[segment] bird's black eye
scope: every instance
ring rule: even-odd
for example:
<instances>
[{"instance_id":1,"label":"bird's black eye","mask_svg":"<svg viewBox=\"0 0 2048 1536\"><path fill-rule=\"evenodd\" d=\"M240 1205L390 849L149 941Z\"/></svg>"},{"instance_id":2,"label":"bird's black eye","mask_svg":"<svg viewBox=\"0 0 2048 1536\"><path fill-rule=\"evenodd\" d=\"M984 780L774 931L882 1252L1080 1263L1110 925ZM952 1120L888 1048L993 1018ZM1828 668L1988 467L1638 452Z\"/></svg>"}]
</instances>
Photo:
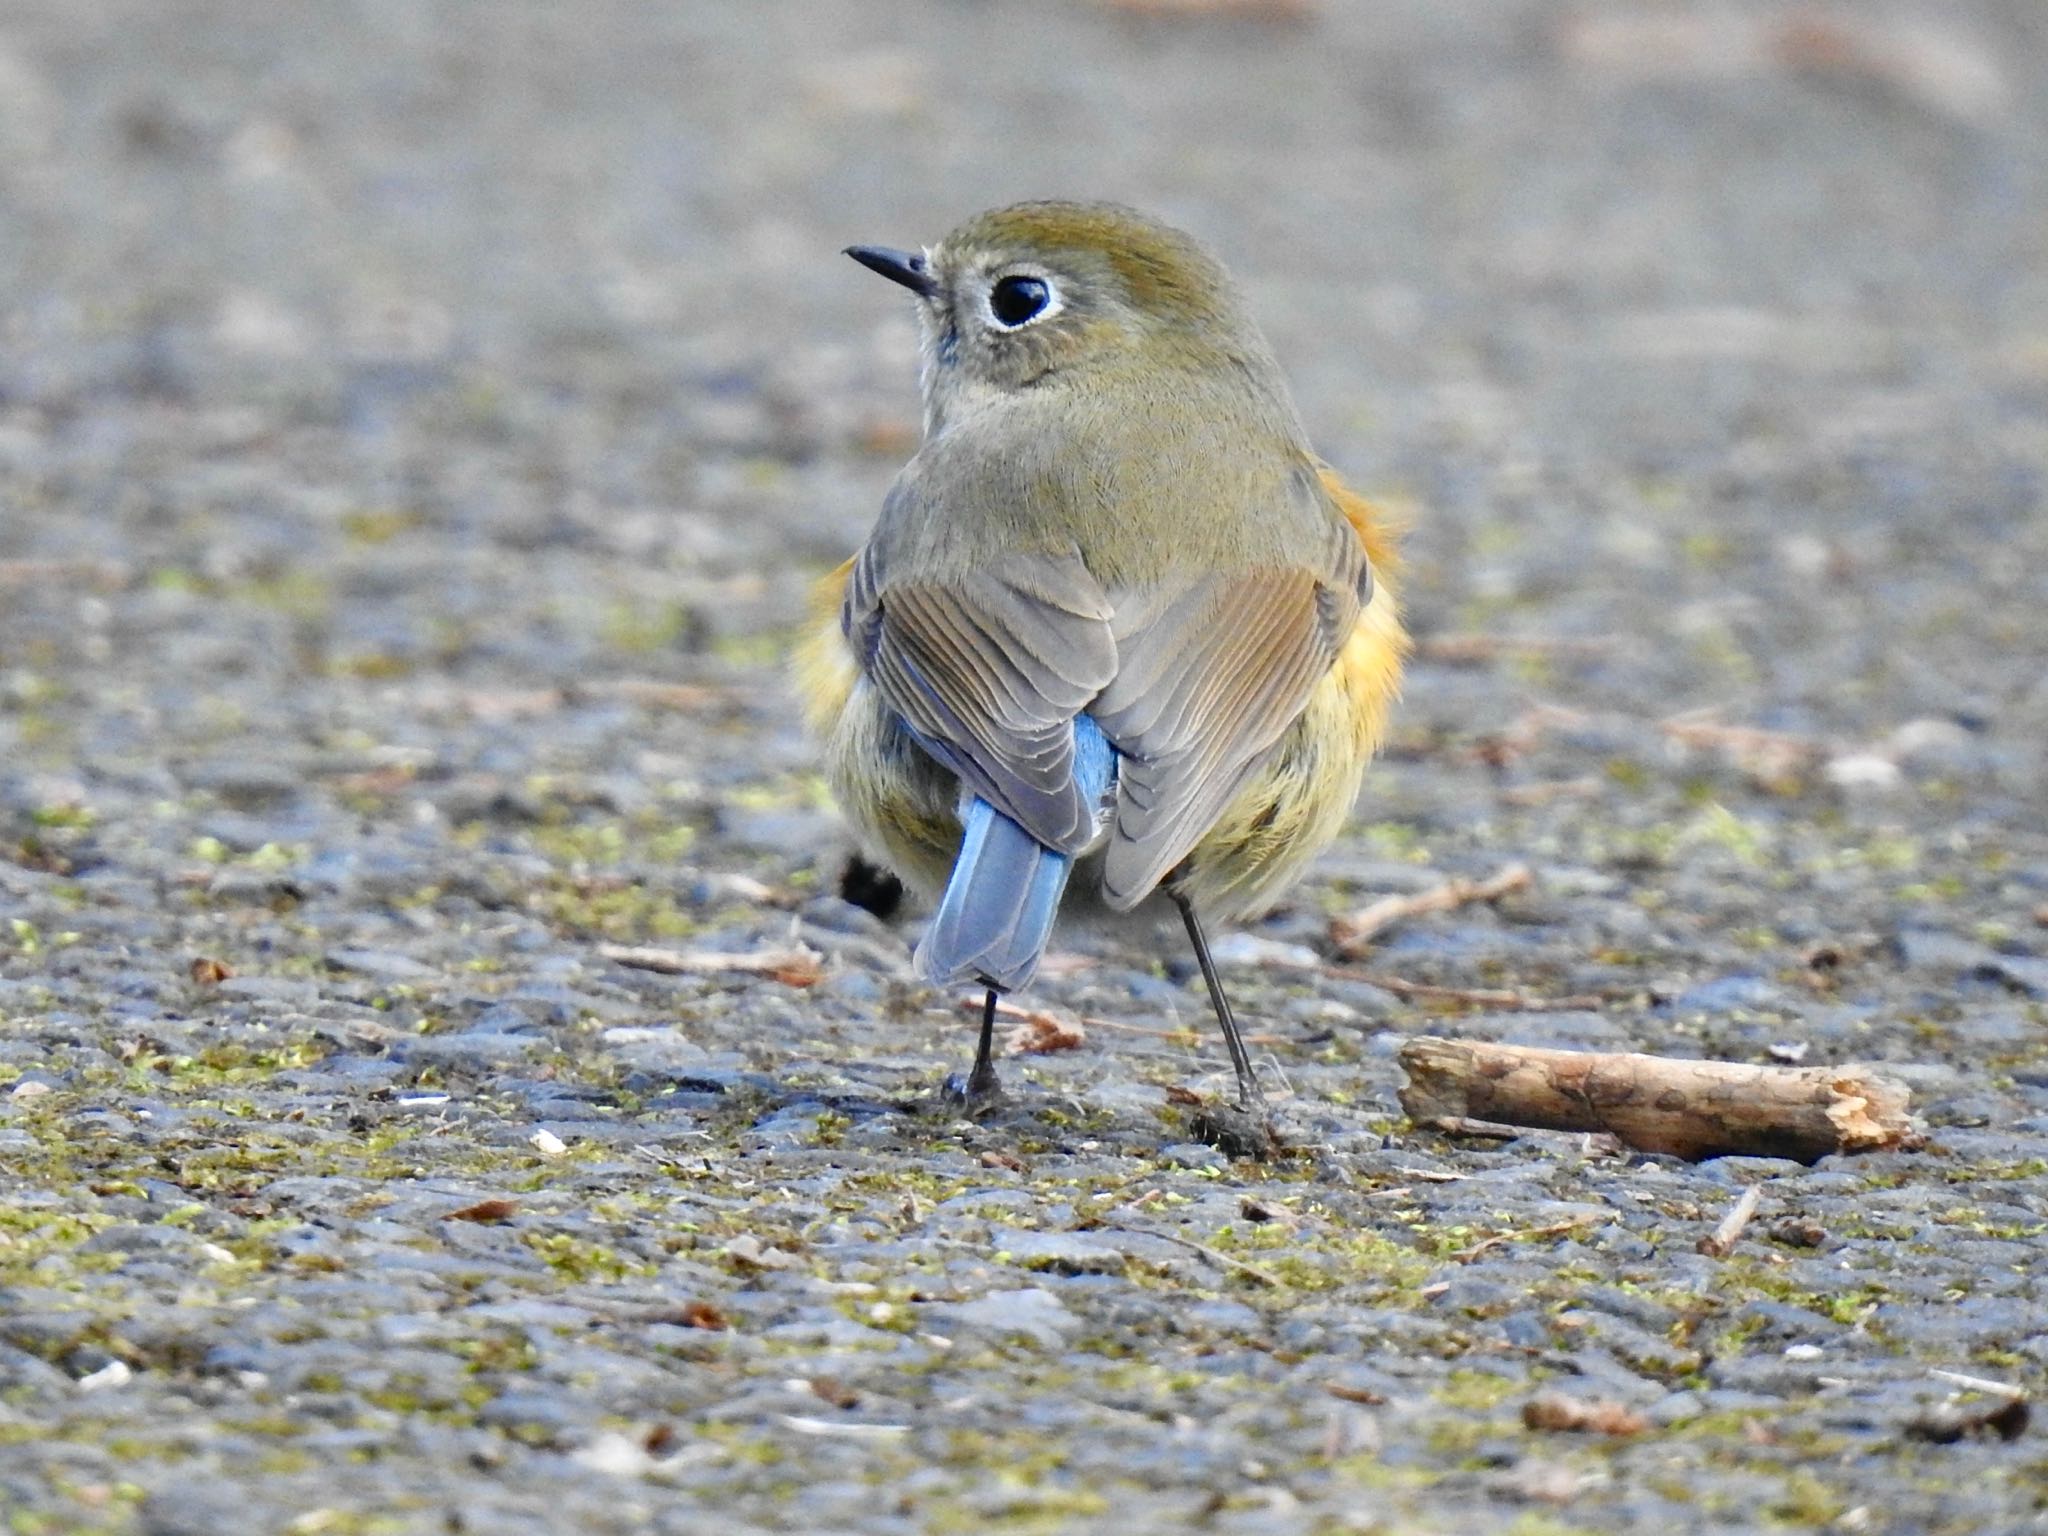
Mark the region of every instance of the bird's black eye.
<instances>
[{"instance_id":1,"label":"bird's black eye","mask_svg":"<svg viewBox=\"0 0 2048 1536\"><path fill-rule=\"evenodd\" d=\"M1041 278L1019 275L1001 277L993 286L989 295L989 310L998 323L1008 329L1018 328L1037 317L1047 308L1052 296L1049 284Z\"/></svg>"}]
</instances>

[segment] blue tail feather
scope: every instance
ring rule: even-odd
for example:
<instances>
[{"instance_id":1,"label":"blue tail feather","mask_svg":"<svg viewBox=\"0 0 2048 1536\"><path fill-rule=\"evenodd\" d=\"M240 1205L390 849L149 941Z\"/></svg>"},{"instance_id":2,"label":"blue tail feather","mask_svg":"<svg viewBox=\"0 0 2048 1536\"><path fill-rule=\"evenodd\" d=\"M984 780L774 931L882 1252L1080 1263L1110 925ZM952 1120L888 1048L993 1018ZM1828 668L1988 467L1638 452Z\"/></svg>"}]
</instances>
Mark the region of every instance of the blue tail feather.
<instances>
[{"instance_id":1,"label":"blue tail feather","mask_svg":"<svg viewBox=\"0 0 2048 1536\"><path fill-rule=\"evenodd\" d=\"M959 853L931 926L915 954L919 972L936 985L954 985L968 981L1007 992L1027 985L1046 949L1073 859L1038 842L1017 823L980 798L968 796L962 811L963 837ZM1092 720L1082 715L1075 722L1075 778L1097 804L1106 802L1115 776L1115 753Z\"/></svg>"}]
</instances>

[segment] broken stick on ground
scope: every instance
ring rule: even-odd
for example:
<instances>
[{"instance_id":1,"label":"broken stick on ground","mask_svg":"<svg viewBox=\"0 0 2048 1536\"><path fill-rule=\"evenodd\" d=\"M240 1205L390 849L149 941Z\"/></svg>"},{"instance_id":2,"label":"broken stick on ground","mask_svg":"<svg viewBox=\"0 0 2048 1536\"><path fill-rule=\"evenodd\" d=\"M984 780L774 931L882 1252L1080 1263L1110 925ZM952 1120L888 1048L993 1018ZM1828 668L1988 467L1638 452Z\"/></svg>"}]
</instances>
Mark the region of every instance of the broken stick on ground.
<instances>
[{"instance_id":1,"label":"broken stick on ground","mask_svg":"<svg viewBox=\"0 0 2048 1536\"><path fill-rule=\"evenodd\" d=\"M700 950L680 950L606 943L596 947L602 957L626 967L673 975L694 975L727 973L764 976L792 987L812 986L823 977L823 956L802 943L741 953Z\"/></svg>"},{"instance_id":2,"label":"broken stick on ground","mask_svg":"<svg viewBox=\"0 0 2048 1536\"><path fill-rule=\"evenodd\" d=\"M1861 1067L1780 1068L1612 1053L1589 1053L1418 1036L1404 1045L1399 1056L1409 1080L1400 1095L1403 1108L1418 1125L1452 1129L1472 1119L1545 1129L1610 1132L1630 1147L1695 1159L1723 1155L1780 1156L1808 1163L1831 1153L1915 1147L1922 1140L1908 1113L1908 1090Z\"/></svg>"},{"instance_id":3,"label":"broken stick on ground","mask_svg":"<svg viewBox=\"0 0 2048 1536\"><path fill-rule=\"evenodd\" d=\"M1413 917L1449 911L1468 904L1495 901L1534 884L1530 867L1518 862L1483 880L1452 879L1421 893L1383 897L1359 911L1333 919L1329 928L1339 955L1354 957L1363 952L1370 940L1385 929Z\"/></svg>"},{"instance_id":4,"label":"broken stick on ground","mask_svg":"<svg viewBox=\"0 0 2048 1536\"><path fill-rule=\"evenodd\" d=\"M1724 1258L1730 1254L1757 1210L1761 1197L1761 1186L1753 1184L1745 1187L1733 1206L1711 1234L1701 1239L1697 1245L1697 1251L1709 1257Z\"/></svg>"}]
</instances>

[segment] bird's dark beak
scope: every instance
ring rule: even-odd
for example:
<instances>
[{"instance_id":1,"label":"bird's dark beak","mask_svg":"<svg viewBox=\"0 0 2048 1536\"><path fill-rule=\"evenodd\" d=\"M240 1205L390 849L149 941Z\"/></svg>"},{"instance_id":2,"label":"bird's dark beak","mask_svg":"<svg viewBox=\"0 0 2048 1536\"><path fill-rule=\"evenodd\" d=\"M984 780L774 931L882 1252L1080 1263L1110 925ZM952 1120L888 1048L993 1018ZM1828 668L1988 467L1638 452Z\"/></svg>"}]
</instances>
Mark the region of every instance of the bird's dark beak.
<instances>
[{"instance_id":1,"label":"bird's dark beak","mask_svg":"<svg viewBox=\"0 0 2048 1536\"><path fill-rule=\"evenodd\" d=\"M937 292L937 285L922 254L878 246L856 246L847 247L844 253L862 265L926 298L932 298Z\"/></svg>"}]
</instances>

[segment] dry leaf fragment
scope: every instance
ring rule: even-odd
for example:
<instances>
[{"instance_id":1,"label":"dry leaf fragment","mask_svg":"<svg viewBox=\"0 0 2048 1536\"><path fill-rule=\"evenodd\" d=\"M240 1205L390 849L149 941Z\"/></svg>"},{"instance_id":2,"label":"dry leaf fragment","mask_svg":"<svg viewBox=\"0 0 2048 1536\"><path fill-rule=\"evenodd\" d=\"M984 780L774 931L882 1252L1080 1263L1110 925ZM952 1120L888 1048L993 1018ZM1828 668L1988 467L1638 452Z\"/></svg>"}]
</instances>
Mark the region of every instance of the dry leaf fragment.
<instances>
[{"instance_id":1,"label":"dry leaf fragment","mask_svg":"<svg viewBox=\"0 0 2048 1536\"><path fill-rule=\"evenodd\" d=\"M1005 1051L1012 1055L1055 1053L1080 1049L1086 1042L1086 1034L1078 1021L1068 1020L1043 1010L1024 1013L1019 1023L1005 1038Z\"/></svg>"},{"instance_id":2,"label":"dry leaf fragment","mask_svg":"<svg viewBox=\"0 0 2048 1536\"><path fill-rule=\"evenodd\" d=\"M448 1213L443 1219L483 1223L496 1223L510 1219L518 1210L517 1202L499 1197L485 1199Z\"/></svg>"},{"instance_id":3,"label":"dry leaf fragment","mask_svg":"<svg viewBox=\"0 0 2048 1536\"><path fill-rule=\"evenodd\" d=\"M1580 1432L1616 1436L1628 1436L1641 1433L1649 1428L1649 1421L1639 1411L1612 1400L1576 1398L1560 1392L1541 1392L1524 1404L1522 1412L1523 1423L1531 1430L1558 1432Z\"/></svg>"},{"instance_id":4,"label":"dry leaf fragment","mask_svg":"<svg viewBox=\"0 0 2048 1536\"><path fill-rule=\"evenodd\" d=\"M719 1309L707 1301L691 1299L676 1309L671 1320L679 1326L707 1331L727 1331L731 1326L728 1317Z\"/></svg>"}]
</instances>

